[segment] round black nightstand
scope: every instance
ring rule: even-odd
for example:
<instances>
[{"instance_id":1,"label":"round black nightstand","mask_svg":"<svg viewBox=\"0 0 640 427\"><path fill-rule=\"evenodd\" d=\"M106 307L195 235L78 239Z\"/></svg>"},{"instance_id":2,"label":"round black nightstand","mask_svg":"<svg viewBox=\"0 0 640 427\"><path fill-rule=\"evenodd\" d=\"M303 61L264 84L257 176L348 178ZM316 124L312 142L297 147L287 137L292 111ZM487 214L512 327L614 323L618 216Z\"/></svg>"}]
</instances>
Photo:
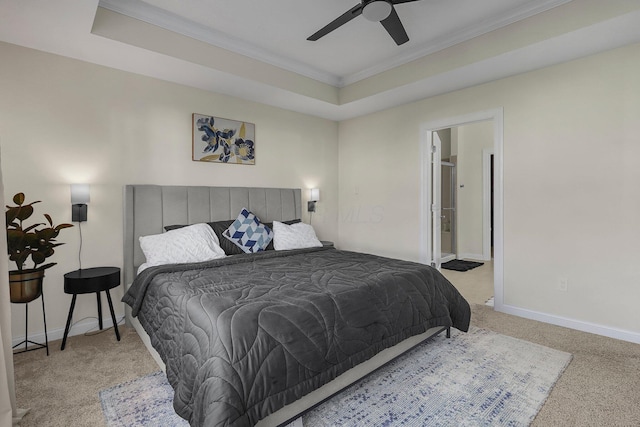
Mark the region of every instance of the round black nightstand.
<instances>
[{"instance_id":1,"label":"round black nightstand","mask_svg":"<svg viewBox=\"0 0 640 427\"><path fill-rule=\"evenodd\" d=\"M73 271L64 275L64 292L73 296L67 320L64 334L60 350L64 350L71 322L76 300L78 294L96 293L97 298L99 329L103 330L102 315L102 310L100 294L101 291L106 292L107 298L117 340L120 341L120 336L109 290L120 285L120 268L116 267L97 267Z\"/></svg>"}]
</instances>

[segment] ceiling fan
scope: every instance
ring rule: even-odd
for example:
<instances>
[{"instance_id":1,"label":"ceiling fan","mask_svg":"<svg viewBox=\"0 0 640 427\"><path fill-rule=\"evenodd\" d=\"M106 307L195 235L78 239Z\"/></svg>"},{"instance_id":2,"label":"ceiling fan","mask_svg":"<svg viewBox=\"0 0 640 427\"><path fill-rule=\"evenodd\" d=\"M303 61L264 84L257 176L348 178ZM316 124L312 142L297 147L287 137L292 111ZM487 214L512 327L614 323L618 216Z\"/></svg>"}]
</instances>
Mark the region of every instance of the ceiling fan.
<instances>
[{"instance_id":1,"label":"ceiling fan","mask_svg":"<svg viewBox=\"0 0 640 427\"><path fill-rule=\"evenodd\" d=\"M416 1L420 0L361 0L361 3L355 6L333 21L309 37L307 40L315 41L350 21L360 15L362 15L368 20L375 22L380 22L396 43L397 45L401 45L410 40L395 10L394 5Z\"/></svg>"}]
</instances>

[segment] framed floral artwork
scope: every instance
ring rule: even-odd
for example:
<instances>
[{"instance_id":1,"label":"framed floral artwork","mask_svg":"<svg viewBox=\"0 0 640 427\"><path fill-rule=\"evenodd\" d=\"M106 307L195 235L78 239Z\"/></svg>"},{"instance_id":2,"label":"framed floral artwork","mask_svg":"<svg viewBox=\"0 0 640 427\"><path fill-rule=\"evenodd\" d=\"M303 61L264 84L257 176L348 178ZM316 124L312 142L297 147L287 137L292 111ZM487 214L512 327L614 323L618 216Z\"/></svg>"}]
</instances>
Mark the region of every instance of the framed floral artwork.
<instances>
[{"instance_id":1,"label":"framed floral artwork","mask_svg":"<svg viewBox=\"0 0 640 427\"><path fill-rule=\"evenodd\" d=\"M197 161L223 163L255 165L255 124L193 113L192 118L193 139L192 146L192 160Z\"/></svg>"}]
</instances>

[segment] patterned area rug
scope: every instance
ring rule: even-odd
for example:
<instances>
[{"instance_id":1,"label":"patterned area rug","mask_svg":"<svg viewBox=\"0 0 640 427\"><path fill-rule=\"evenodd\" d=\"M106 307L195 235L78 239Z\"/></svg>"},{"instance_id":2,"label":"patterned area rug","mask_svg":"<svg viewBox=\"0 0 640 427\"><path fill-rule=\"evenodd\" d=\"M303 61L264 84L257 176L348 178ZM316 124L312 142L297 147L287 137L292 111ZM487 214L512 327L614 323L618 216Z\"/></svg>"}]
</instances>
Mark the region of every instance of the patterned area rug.
<instances>
[{"instance_id":1,"label":"patterned area rug","mask_svg":"<svg viewBox=\"0 0 640 427\"><path fill-rule=\"evenodd\" d=\"M188 427L189 423L177 415L174 410L172 404L174 393L166 378L165 373L161 371L100 391L99 395L106 421L107 427L140 427L144 426L181 427Z\"/></svg>"},{"instance_id":2,"label":"patterned area rug","mask_svg":"<svg viewBox=\"0 0 640 427\"><path fill-rule=\"evenodd\" d=\"M304 416L304 427L333 426L527 426L532 422L557 380L571 360L570 354L482 329L472 328L468 335L452 329L452 339L447 339L443 334L420 346L329 400ZM171 389L162 373L157 373L99 392L108 426L184 426L189 425L173 412Z\"/></svg>"}]
</instances>

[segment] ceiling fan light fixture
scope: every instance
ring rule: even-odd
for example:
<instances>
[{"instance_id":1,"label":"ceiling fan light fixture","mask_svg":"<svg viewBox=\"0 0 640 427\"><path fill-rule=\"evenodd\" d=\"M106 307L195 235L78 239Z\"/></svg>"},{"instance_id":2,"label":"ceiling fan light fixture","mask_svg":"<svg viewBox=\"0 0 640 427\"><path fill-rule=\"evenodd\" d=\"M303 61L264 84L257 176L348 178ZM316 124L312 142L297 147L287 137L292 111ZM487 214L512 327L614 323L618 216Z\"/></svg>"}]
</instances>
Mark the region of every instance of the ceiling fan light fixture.
<instances>
[{"instance_id":1,"label":"ceiling fan light fixture","mask_svg":"<svg viewBox=\"0 0 640 427\"><path fill-rule=\"evenodd\" d=\"M385 0L373 0L364 5L362 11L362 15L368 20L374 22L379 22L387 18L391 14L392 8L391 3Z\"/></svg>"}]
</instances>

